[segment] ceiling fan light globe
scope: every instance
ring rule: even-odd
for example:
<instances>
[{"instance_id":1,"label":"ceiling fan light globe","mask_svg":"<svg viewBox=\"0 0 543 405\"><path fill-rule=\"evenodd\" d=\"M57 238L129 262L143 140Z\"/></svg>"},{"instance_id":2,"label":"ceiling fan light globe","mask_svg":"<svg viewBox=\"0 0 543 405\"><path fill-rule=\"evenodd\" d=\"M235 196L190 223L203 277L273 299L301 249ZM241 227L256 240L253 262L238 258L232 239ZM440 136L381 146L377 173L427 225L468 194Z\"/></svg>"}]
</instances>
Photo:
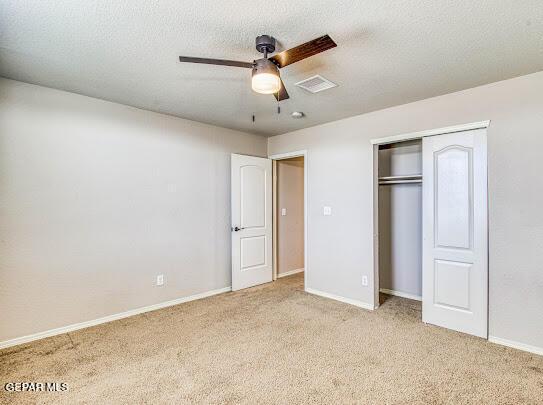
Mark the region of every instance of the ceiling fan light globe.
<instances>
[{"instance_id":1,"label":"ceiling fan light globe","mask_svg":"<svg viewBox=\"0 0 543 405\"><path fill-rule=\"evenodd\" d=\"M263 94L273 94L278 92L281 88L281 82L279 76L272 73L258 73L252 76L252 88L255 92Z\"/></svg>"}]
</instances>

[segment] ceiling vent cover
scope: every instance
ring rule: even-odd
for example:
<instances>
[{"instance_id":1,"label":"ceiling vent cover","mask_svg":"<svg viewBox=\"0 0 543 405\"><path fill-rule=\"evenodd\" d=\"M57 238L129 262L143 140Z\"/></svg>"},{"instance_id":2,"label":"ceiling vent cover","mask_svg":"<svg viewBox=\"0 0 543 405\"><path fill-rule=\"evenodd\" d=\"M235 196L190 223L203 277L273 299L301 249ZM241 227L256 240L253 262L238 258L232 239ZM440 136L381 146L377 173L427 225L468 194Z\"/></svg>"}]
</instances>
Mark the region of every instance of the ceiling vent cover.
<instances>
[{"instance_id":1,"label":"ceiling vent cover","mask_svg":"<svg viewBox=\"0 0 543 405\"><path fill-rule=\"evenodd\" d=\"M337 84L330 81L319 75L316 75L301 81L295 84L297 86L303 89L312 93L316 93L332 88L337 87Z\"/></svg>"}]
</instances>

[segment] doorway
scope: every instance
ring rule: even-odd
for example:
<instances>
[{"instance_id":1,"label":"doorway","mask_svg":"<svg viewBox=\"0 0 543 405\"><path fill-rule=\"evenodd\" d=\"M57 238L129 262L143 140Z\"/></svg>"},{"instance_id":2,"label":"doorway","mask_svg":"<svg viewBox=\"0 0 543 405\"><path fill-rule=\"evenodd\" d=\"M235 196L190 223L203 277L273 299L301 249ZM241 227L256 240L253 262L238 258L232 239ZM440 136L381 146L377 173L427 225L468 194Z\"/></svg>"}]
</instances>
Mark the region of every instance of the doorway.
<instances>
[{"instance_id":1,"label":"doorway","mask_svg":"<svg viewBox=\"0 0 543 405\"><path fill-rule=\"evenodd\" d=\"M292 276L303 277L304 290L307 283L308 268L307 219L307 166L308 160L306 151L302 150L273 156L266 158L235 154L231 154L231 191L232 290L234 291L270 282L282 277ZM278 164L280 172L287 174L286 183L294 183L296 187L293 198L284 198L278 205L277 174ZM289 228L293 234L278 240L280 226L290 235ZM281 171L284 160L289 160Z\"/></svg>"},{"instance_id":2,"label":"doorway","mask_svg":"<svg viewBox=\"0 0 543 405\"><path fill-rule=\"evenodd\" d=\"M273 165L274 171L274 225L275 229L274 248L275 262L273 280L304 272L304 156L275 160Z\"/></svg>"},{"instance_id":3,"label":"doorway","mask_svg":"<svg viewBox=\"0 0 543 405\"><path fill-rule=\"evenodd\" d=\"M272 160L273 184L273 280L296 275L303 278L305 289L307 273L307 155L305 150L278 155L270 156Z\"/></svg>"}]
</instances>

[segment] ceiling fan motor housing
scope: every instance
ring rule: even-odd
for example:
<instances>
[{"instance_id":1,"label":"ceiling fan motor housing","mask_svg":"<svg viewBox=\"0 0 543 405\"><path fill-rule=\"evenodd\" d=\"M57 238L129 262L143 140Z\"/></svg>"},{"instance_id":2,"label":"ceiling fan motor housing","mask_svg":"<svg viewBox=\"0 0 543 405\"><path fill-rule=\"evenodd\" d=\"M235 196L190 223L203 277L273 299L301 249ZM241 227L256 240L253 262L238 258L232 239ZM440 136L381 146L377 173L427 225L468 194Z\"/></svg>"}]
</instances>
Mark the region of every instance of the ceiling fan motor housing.
<instances>
[{"instance_id":1,"label":"ceiling fan motor housing","mask_svg":"<svg viewBox=\"0 0 543 405\"><path fill-rule=\"evenodd\" d=\"M258 52L266 54L267 53L273 53L275 50L276 41L274 37L267 35L261 35L257 37L256 38L256 48Z\"/></svg>"},{"instance_id":2,"label":"ceiling fan motor housing","mask_svg":"<svg viewBox=\"0 0 543 405\"><path fill-rule=\"evenodd\" d=\"M279 70L277 66L272 62L267 59L263 58L254 61L254 66L252 70L252 76L256 75L257 74L268 73L274 75L279 76Z\"/></svg>"}]
</instances>

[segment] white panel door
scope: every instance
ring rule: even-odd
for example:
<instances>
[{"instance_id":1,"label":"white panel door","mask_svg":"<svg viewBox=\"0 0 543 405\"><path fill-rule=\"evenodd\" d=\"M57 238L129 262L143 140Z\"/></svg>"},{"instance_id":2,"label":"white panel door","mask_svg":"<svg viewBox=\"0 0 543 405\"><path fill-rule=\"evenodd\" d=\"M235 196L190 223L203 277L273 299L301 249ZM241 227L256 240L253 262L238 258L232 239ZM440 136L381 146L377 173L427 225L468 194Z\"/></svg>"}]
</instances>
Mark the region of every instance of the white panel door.
<instances>
[{"instance_id":1,"label":"white panel door","mask_svg":"<svg viewBox=\"0 0 543 405\"><path fill-rule=\"evenodd\" d=\"M487 162L486 129L480 129L423 138L423 321L429 323L486 338L488 318L488 250L487 217Z\"/></svg>"},{"instance_id":2,"label":"white panel door","mask_svg":"<svg viewBox=\"0 0 543 405\"><path fill-rule=\"evenodd\" d=\"M237 290L272 281L272 165L271 160L263 158L242 155L232 154L231 161L232 245L232 290Z\"/></svg>"}]
</instances>

